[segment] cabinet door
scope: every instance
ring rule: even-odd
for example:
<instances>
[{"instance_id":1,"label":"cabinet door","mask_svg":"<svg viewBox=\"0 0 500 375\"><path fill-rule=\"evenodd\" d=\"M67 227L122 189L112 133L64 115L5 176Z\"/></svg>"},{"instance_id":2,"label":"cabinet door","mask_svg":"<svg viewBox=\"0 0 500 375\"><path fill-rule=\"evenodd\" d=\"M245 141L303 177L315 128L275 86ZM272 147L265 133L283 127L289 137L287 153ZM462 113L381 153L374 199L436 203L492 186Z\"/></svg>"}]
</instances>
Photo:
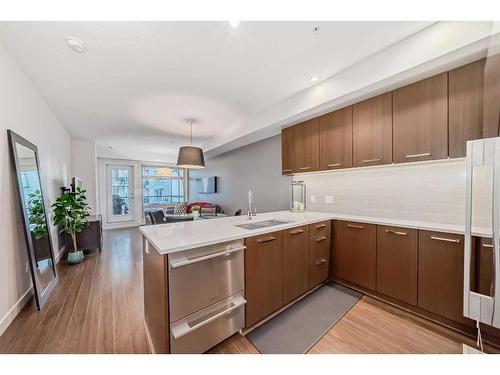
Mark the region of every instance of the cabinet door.
<instances>
[{"instance_id":1,"label":"cabinet door","mask_svg":"<svg viewBox=\"0 0 500 375\"><path fill-rule=\"evenodd\" d=\"M330 243L331 245L330 237L324 236L317 236L309 240L309 288L313 288L328 279L329 273L330 255Z\"/></svg>"},{"instance_id":2,"label":"cabinet door","mask_svg":"<svg viewBox=\"0 0 500 375\"><path fill-rule=\"evenodd\" d=\"M245 252L245 293L247 301L246 308L246 328L251 326L275 311L282 307L283 265L282 238L281 232L274 232L272 233L248 238L245 240L247 248Z\"/></svg>"},{"instance_id":3,"label":"cabinet door","mask_svg":"<svg viewBox=\"0 0 500 375\"><path fill-rule=\"evenodd\" d=\"M380 293L415 306L417 305L417 287L418 253L418 234L417 230L385 226L377 226L377 265L376 290Z\"/></svg>"},{"instance_id":4,"label":"cabinet door","mask_svg":"<svg viewBox=\"0 0 500 375\"><path fill-rule=\"evenodd\" d=\"M352 106L329 113L320 117L319 122L320 152L320 167L322 170L352 167Z\"/></svg>"},{"instance_id":5,"label":"cabinet door","mask_svg":"<svg viewBox=\"0 0 500 375\"><path fill-rule=\"evenodd\" d=\"M291 128L286 128L282 130L281 135L282 159L282 174L287 175L293 173L295 168L294 163L295 159L294 154L294 131L293 127L289 127Z\"/></svg>"},{"instance_id":6,"label":"cabinet door","mask_svg":"<svg viewBox=\"0 0 500 375\"><path fill-rule=\"evenodd\" d=\"M482 106L484 70L485 60L483 59L473 63L450 71L449 74L449 156L453 158L466 156L466 141L481 138L482 136L482 126L483 104Z\"/></svg>"},{"instance_id":7,"label":"cabinet door","mask_svg":"<svg viewBox=\"0 0 500 375\"><path fill-rule=\"evenodd\" d=\"M392 93L390 92L353 105L353 162L354 166L366 166L392 163Z\"/></svg>"},{"instance_id":8,"label":"cabinet door","mask_svg":"<svg viewBox=\"0 0 500 375\"><path fill-rule=\"evenodd\" d=\"M475 272L471 272L475 277L475 286L474 290L479 293L484 295L491 296L493 295L494 283L495 278L494 273L494 259L492 242L492 238L480 238L477 245L474 250L475 250L474 258L475 262Z\"/></svg>"},{"instance_id":9,"label":"cabinet door","mask_svg":"<svg viewBox=\"0 0 500 375\"><path fill-rule=\"evenodd\" d=\"M435 232L423 231L419 231L418 301L418 307L452 320L459 322L466 323L471 322L463 317L463 287L464 265L464 239L462 235L457 235Z\"/></svg>"},{"instance_id":10,"label":"cabinet door","mask_svg":"<svg viewBox=\"0 0 500 375\"><path fill-rule=\"evenodd\" d=\"M319 119L315 118L293 127L294 131L294 153L295 157L294 164L294 172L304 172L318 170L319 168L319 143L318 120Z\"/></svg>"},{"instance_id":11,"label":"cabinet door","mask_svg":"<svg viewBox=\"0 0 500 375\"><path fill-rule=\"evenodd\" d=\"M376 226L371 224L366 224L354 222L340 221L335 221L334 228L334 255L332 258L332 269L335 277L345 280L366 288L374 290L376 286L375 284L376 272Z\"/></svg>"},{"instance_id":12,"label":"cabinet door","mask_svg":"<svg viewBox=\"0 0 500 375\"><path fill-rule=\"evenodd\" d=\"M495 54L497 55L488 56L485 63L484 74L483 108L483 138L495 137L499 136L500 116L500 53Z\"/></svg>"},{"instance_id":13,"label":"cabinet door","mask_svg":"<svg viewBox=\"0 0 500 375\"><path fill-rule=\"evenodd\" d=\"M283 231L283 304L287 304L304 293L308 290L308 226L303 226Z\"/></svg>"},{"instance_id":14,"label":"cabinet door","mask_svg":"<svg viewBox=\"0 0 500 375\"><path fill-rule=\"evenodd\" d=\"M448 101L447 72L398 89L393 92L393 139L394 161L398 163L447 158L448 154Z\"/></svg>"}]
</instances>

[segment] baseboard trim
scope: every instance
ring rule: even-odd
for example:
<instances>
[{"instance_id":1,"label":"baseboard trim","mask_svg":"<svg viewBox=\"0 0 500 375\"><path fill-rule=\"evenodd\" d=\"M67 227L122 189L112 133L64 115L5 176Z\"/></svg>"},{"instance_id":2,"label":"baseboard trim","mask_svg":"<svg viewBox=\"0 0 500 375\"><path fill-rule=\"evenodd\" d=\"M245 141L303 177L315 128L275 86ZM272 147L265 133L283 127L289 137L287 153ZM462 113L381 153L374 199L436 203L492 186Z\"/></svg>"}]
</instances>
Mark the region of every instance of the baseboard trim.
<instances>
[{"instance_id":1,"label":"baseboard trim","mask_svg":"<svg viewBox=\"0 0 500 375\"><path fill-rule=\"evenodd\" d=\"M2 318L0 321L0 336L2 335L19 313L24 307L28 302L33 295L33 287L30 287L18 300ZM54 255L56 265L61 260L65 252L64 248Z\"/></svg>"},{"instance_id":2,"label":"baseboard trim","mask_svg":"<svg viewBox=\"0 0 500 375\"><path fill-rule=\"evenodd\" d=\"M29 301L33 294L33 289L31 286L24 294L4 316L0 321L0 336L2 335L19 313Z\"/></svg>"}]
</instances>

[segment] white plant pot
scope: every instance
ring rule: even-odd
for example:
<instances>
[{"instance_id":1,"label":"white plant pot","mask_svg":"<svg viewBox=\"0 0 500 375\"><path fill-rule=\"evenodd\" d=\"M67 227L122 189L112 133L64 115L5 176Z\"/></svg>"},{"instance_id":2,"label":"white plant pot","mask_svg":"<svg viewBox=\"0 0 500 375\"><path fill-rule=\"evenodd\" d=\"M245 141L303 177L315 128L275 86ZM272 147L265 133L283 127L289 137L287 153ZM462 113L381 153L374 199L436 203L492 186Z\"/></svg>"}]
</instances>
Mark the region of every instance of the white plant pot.
<instances>
[{"instance_id":1,"label":"white plant pot","mask_svg":"<svg viewBox=\"0 0 500 375\"><path fill-rule=\"evenodd\" d=\"M192 211L192 216L195 217L199 217L200 215L200 211Z\"/></svg>"}]
</instances>

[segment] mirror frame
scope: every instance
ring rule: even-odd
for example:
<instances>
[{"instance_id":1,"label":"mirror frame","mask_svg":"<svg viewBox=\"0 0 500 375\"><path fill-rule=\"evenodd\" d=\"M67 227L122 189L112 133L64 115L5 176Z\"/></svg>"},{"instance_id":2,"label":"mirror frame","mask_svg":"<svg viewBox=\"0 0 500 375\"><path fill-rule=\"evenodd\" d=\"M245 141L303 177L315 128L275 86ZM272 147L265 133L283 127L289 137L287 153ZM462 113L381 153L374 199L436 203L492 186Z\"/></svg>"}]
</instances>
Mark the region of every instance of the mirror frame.
<instances>
[{"instance_id":1,"label":"mirror frame","mask_svg":"<svg viewBox=\"0 0 500 375\"><path fill-rule=\"evenodd\" d=\"M8 135L11 157L12 172L15 177L19 203L23 220L24 232L28 256L30 264L30 268L34 291L35 298L38 310L42 309L56 285L58 280L57 274L50 228L51 224L49 218L45 196L43 192L41 173L37 147L33 144L8 128ZM44 208L45 219L47 223L47 230L51 260L52 260L54 276L44 290L41 285L36 269L36 261L31 233L29 227L29 219L26 214L26 205L21 188L22 184L21 176L19 166L19 162L16 150L16 144L19 144L33 151L35 156L36 164L37 168L41 194Z\"/></svg>"}]
</instances>

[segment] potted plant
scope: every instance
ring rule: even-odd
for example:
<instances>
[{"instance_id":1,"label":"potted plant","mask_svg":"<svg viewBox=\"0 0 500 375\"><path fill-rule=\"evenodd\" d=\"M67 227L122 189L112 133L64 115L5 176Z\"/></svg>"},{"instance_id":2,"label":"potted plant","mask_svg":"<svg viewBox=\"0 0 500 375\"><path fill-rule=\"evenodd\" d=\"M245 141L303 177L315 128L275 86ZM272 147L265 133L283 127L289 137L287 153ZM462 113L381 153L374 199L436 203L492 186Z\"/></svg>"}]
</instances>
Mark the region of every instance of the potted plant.
<instances>
[{"instance_id":1,"label":"potted plant","mask_svg":"<svg viewBox=\"0 0 500 375\"><path fill-rule=\"evenodd\" d=\"M79 263L83 261L84 255L82 250L78 250L76 238L77 233L81 232L83 228L88 222L87 218L90 214L90 208L86 200L86 191L78 187L74 192L70 191L64 192L61 196L57 198L55 203L51 206L53 210L53 221L54 225L61 226L65 232L71 236L73 244L73 251L68 252L68 263L73 264Z\"/></svg>"},{"instance_id":2,"label":"potted plant","mask_svg":"<svg viewBox=\"0 0 500 375\"><path fill-rule=\"evenodd\" d=\"M199 217L200 215L200 211L201 207L198 205L194 205L192 206L191 207L192 216L194 217Z\"/></svg>"},{"instance_id":3,"label":"potted plant","mask_svg":"<svg viewBox=\"0 0 500 375\"><path fill-rule=\"evenodd\" d=\"M33 192L29 194L28 198L29 222L33 236L38 240L47 236L47 224L45 219L45 215L43 205L43 201L41 191L37 189Z\"/></svg>"}]
</instances>

